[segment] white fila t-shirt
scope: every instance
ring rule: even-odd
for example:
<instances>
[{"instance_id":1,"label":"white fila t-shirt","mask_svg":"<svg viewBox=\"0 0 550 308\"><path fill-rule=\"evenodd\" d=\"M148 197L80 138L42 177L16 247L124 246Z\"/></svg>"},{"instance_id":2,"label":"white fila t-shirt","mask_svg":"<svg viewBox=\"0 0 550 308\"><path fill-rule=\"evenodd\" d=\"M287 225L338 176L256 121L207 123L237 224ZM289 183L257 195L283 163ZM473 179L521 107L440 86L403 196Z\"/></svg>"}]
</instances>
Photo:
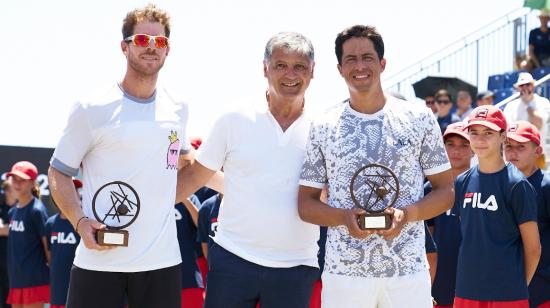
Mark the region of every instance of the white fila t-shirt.
<instances>
[{"instance_id":1,"label":"white fila t-shirt","mask_svg":"<svg viewBox=\"0 0 550 308\"><path fill-rule=\"evenodd\" d=\"M77 249L74 264L81 268L100 271L133 272L153 270L176 265L181 262L174 216L174 211L178 156L189 151L190 147L186 134L188 111L187 105L173 100L165 90L159 88L151 98L142 100L131 96L115 85L106 94L79 102L74 106L65 129L51 160L52 167L69 176L76 175L80 166L83 178L82 205L85 216L98 219L109 226L122 227L129 232L128 247L118 247L105 251L89 250L81 243ZM123 204L127 210L125 214L117 210ZM91 204L95 204L95 215Z\"/></svg>"},{"instance_id":2,"label":"white fila t-shirt","mask_svg":"<svg viewBox=\"0 0 550 308\"><path fill-rule=\"evenodd\" d=\"M416 202L423 197L423 176L436 174L451 169L444 147L439 127L434 116L428 108L394 98L389 96L383 109L373 114L360 113L351 108L348 102L336 106L314 121L310 134L306 156L300 180L300 185L322 189L328 183L328 205L335 208L352 209L355 205L351 197L350 184L355 173L362 168L371 164L379 164L387 167L396 175L400 189L394 207L403 208ZM352 237L345 226L332 227L328 228L324 271L333 274L360 277L393 277L413 274L426 269L424 224L421 220L405 224L398 237L388 241L376 234L363 239Z\"/></svg>"},{"instance_id":3,"label":"white fila t-shirt","mask_svg":"<svg viewBox=\"0 0 550 308\"><path fill-rule=\"evenodd\" d=\"M224 177L224 197L220 206L217 231L214 241L225 249L246 260L267 267L287 268L302 265L318 267L317 254L318 249L319 227L305 222L300 219L297 206L298 184L301 167L303 162L308 133L311 122L306 116L302 115L284 132L271 113L267 109L252 110L224 114L215 124L209 137L201 146L197 160L208 169L219 170L223 167Z\"/></svg>"}]
</instances>

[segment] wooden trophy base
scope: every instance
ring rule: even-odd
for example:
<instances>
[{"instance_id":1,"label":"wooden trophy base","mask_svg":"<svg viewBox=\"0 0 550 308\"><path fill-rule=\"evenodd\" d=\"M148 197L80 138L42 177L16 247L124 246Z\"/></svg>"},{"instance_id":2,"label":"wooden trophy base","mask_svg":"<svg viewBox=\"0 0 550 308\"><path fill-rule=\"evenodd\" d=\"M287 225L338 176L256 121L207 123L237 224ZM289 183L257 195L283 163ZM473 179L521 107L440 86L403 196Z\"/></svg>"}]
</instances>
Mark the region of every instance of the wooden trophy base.
<instances>
[{"instance_id":1,"label":"wooden trophy base","mask_svg":"<svg viewBox=\"0 0 550 308\"><path fill-rule=\"evenodd\" d=\"M388 230L391 226L392 220L390 214L380 213L366 213L368 214L363 214L358 217L358 222L360 229L365 230Z\"/></svg>"},{"instance_id":2,"label":"wooden trophy base","mask_svg":"<svg viewBox=\"0 0 550 308\"><path fill-rule=\"evenodd\" d=\"M105 229L101 230L98 230L96 234L96 239L98 244L102 246L119 246L128 247L128 241L129 235L128 231L124 230L114 230Z\"/></svg>"}]
</instances>

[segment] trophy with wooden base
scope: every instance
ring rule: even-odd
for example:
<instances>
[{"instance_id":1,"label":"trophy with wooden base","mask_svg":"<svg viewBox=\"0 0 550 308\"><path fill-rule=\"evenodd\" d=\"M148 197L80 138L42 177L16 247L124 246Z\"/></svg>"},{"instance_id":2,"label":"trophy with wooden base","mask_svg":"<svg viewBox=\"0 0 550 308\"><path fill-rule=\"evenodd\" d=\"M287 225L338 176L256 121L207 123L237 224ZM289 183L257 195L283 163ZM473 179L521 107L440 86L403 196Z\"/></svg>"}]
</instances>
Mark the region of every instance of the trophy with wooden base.
<instances>
[{"instance_id":1,"label":"trophy with wooden base","mask_svg":"<svg viewBox=\"0 0 550 308\"><path fill-rule=\"evenodd\" d=\"M92 210L96 220L106 225L106 229L98 230L96 234L96 240L99 245L106 246L122 246L127 247L129 239L129 232L123 229L132 224L137 219L140 209L140 200L136 191L129 184L119 181L115 181L103 185L95 194L92 201Z\"/></svg>"},{"instance_id":2,"label":"trophy with wooden base","mask_svg":"<svg viewBox=\"0 0 550 308\"><path fill-rule=\"evenodd\" d=\"M388 208L392 207L395 203L399 194L399 183L397 177L392 170L385 166L377 164L369 164L359 169L352 177L350 185L350 191L352 200L355 206L364 210L366 213L358 216L358 225L363 230L386 230L391 227L392 219L391 215L383 212Z\"/></svg>"}]
</instances>

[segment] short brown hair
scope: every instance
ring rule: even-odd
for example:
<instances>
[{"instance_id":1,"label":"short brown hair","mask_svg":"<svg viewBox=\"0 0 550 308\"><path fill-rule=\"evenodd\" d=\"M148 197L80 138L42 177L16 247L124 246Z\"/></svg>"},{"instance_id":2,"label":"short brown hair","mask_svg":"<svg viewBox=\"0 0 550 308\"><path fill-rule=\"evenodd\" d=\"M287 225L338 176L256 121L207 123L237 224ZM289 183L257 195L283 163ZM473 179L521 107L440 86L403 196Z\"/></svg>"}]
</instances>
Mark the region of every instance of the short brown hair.
<instances>
[{"instance_id":1,"label":"short brown hair","mask_svg":"<svg viewBox=\"0 0 550 308\"><path fill-rule=\"evenodd\" d=\"M137 8L127 13L126 17L124 18L122 30L123 39L124 39L134 34L134 28L137 23L145 21L154 22L158 22L162 24L165 29L165 33L166 37L170 37L170 17L167 12L162 10L158 8L153 4L149 4L143 8Z\"/></svg>"}]
</instances>

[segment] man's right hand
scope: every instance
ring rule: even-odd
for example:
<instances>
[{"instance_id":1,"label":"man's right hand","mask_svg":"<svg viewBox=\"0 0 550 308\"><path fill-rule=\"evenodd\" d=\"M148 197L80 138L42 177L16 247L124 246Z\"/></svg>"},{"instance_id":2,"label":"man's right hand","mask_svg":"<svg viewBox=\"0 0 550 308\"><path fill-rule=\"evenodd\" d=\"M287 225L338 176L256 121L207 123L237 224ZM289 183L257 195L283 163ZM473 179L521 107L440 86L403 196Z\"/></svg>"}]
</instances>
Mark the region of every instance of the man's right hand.
<instances>
[{"instance_id":1,"label":"man's right hand","mask_svg":"<svg viewBox=\"0 0 550 308\"><path fill-rule=\"evenodd\" d=\"M367 237L372 234L379 234L379 232L375 230L363 230L359 228L358 219L359 215L367 213L363 210L358 208L353 208L355 209L346 210L345 219L345 225L347 228L350 235L356 238L362 239Z\"/></svg>"},{"instance_id":2,"label":"man's right hand","mask_svg":"<svg viewBox=\"0 0 550 308\"><path fill-rule=\"evenodd\" d=\"M98 244L96 240L96 236L97 230L101 230L106 228L107 226L95 220L88 218L84 218L78 225L78 230L76 230L84 244L85 247L89 249L100 250L100 251L104 250L108 250L113 248L113 246L102 246Z\"/></svg>"}]
</instances>

